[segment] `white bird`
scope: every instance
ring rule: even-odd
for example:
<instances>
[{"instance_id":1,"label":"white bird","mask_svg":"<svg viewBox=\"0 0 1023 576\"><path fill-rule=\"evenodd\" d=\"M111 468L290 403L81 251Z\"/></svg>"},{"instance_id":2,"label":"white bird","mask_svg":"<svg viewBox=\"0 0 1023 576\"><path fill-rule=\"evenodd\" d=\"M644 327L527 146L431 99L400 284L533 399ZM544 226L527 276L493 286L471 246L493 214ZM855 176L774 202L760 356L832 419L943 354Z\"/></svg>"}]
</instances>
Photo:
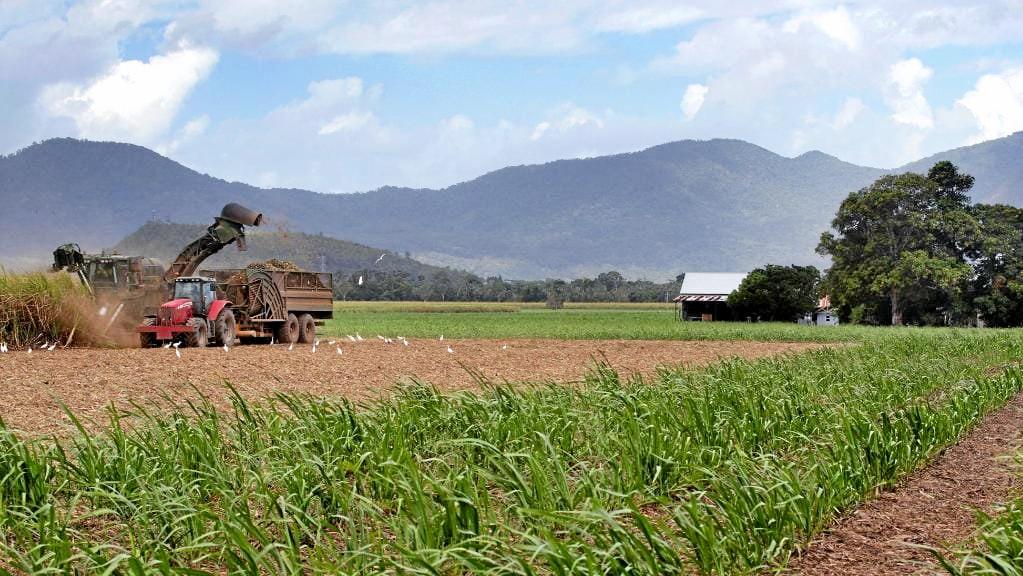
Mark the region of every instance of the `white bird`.
<instances>
[{"instance_id":1,"label":"white bird","mask_svg":"<svg viewBox=\"0 0 1023 576\"><path fill-rule=\"evenodd\" d=\"M275 345L275 341L273 336L271 336L270 345L270 346L274 346Z\"/></svg>"},{"instance_id":2,"label":"white bird","mask_svg":"<svg viewBox=\"0 0 1023 576\"><path fill-rule=\"evenodd\" d=\"M56 348L57 344L56 342L55 342L47 348L47 351L52 352Z\"/></svg>"},{"instance_id":3,"label":"white bird","mask_svg":"<svg viewBox=\"0 0 1023 576\"><path fill-rule=\"evenodd\" d=\"M30 347L28 347L27 352L29 354L31 354L32 350L32 348Z\"/></svg>"},{"instance_id":4,"label":"white bird","mask_svg":"<svg viewBox=\"0 0 1023 576\"><path fill-rule=\"evenodd\" d=\"M225 343L223 346L223 350L225 353L229 351L229 348L227 344Z\"/></svg>"},{"instance_id":5,"label":"white bird","mask_svg":"<svg viewBox=\"0 0 1023 576\"><path fill-rule=\"evenodd\" d=\"M173 342L171 341L169 341L162 347L166 349L169 348L170 348Z\"/></svg>"},{"instance_id":6,"label":"white bird","mask_svg":"<svg viewBox=\"0 0 1023 576\"><path fill-rule=\"evenodd\" d=\"M329 340L328 343L328 345L335 345L336 340Z\"/></svg>"},{"instance_id":7,"label":"white bird","mask_svg":"<svg viewBox=\"0 0 1023 576\"><path fill-rule=\"evenodd\" d=\"M180 347L181 343L180 341L176 341L173 343L173 347L176 349Z\"/></svg>"},{"instance_id":8,"label":"white bird","mask_svg":"<svg viewBox=\"0 0 1023 576\"><path fill-rule=\"evenodd\" d=\"M447 351L449 354L453 354L454 352L454 350L449 346L447 347Z\"/></svg>"},{"instance_id":9,"label":"white bird","mask_svg":"<svg viewBox=\"0 0 1023 576\"><path fill-rule=\"evenodd\" d=\"M294 346L294 345L292 342L289 346L288 350L290 351L293 350Z\"/></svg>"},{"instance_id":10,"label":"white bird","mask_svg":"<svg viewBox=\"0 0 1023 576\"><path fill-rule=\"evenodd\" d=\"M6 342L0 343L0 353L6 353L8 352L8 348L6 343L4 343Z\"/></svg>"},{"instance_id":11,"label":"white bird","mask_svg":"<svg viewBox=\"0 0 1023 576\"><path fill-rule=\"evenodd\" d=\"M48 347L49 343L49 342L47 339L40 347L39 345L39 349L45 349Z\"/></svg>"},{"instance_id":12,"label":"white bird","mask_svg":"<svg viewBox=\"0 0 1023 576\"><path fill-rule=\"evenodd\" d=\"M314 347L319 345L320 341L319 339L315 339L314 342Z\"/></svg>"},{"instance_id":13,"label":"white bird","mask_svg":"<svg viewBox=\"0 0 1023 576\"><path fill-rule=\"evenodd\" d=\"M507 350L508 349L508 345L504 345L500 348L503 350Z\"/></svg>"},{"instance_id":14,"label":"white bird","mask_svg":"<svg viewBox=\"0 0 1023 576\"><path fill-rule=\"evenodd\" d=\"M342 355L343 354L342 350L339 345L336 349L338 355Z\"/></svg>"},{"instance_id":15,"label":"white bird","mask_svg":"<svg viewBox=\"0 0 1023 576\"><path fill-rule=\"evenodd\" d=\"M347 335L347 339L351 341L351 342L355 342L356 340L353 336L349 335Z\"/></svg>"},{"instance_id":16,"label":"white bird","mask_svg":"<svg viewBox=\"0 0 1023 576\"><path fill-rule=\"evenodd\" d=\"M181 358L181 354L179 349L177 348L179 347L175 347L175 353L177 357L177 358Z\"/></svg>"},{"instance_id":17,"label":"white bird","mask_svg":"<svg viewBox=\"0 0 1023 576\"><path fill-rule=\"evenodd\" d=\"M359 286L363 285L363 276L360 275L358 278L358 282L357 282Z\"/></svg>"},{"instance_id":18,"label":"white bird","mask_svg":"<svg viewBox=\"0 0 1023 576\"><path fill-rule=\"evenodd\" d=\"M442 333L439 338L440 341L443 341L444 339L444 337Z\"/></svg>"},{"instance_id":19,"label":"white bird","mask_svg":"<svg viewBox=\"0 0 1023 576\"><path fill-rule=\"evenodd\" d=\"M382 253L376 260L375 263L379 263L386 255L386 253Z\"/></svg>"},{"instance_id":20,"label":"white bird","mask_svg":"<svg viewBox=\"0 0 1023 576\"><path fill-rule=\"evenodd\" d=\"M403 345L407 347L410 346L408 340L403 339L402 341Z\"/></svg>"},{"instance_id":21,"label":"white bird","mask_svg":"<svg viewBox=\"0 0 1023 576\"><path fill-rule=\"evenodd\" d=\"M358 333L356 333L356 340L359 341L364 341L364 338Z\"/></svg>"},{"instance_id":22,"label":"white bird","mask_svg":"<svg viewBox=\"0 0 1023 576\"><path fill-rule=\"evenodd\" d=\"M317 346L314 344L312 347L311 352L314 353L316 352Z\"/></svg>"}]
</instances>

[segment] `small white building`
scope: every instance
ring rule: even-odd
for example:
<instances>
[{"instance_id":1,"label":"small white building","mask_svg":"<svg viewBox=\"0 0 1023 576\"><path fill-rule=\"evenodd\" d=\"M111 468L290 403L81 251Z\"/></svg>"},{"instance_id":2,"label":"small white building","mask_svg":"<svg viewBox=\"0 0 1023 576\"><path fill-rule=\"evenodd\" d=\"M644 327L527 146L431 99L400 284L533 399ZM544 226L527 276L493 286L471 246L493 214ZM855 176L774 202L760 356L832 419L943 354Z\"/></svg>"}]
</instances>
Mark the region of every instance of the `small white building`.
<instances>
[{"instance_id":1,"label":"small white building","mask_svg":"<svg viewBox=\"0 0 1023 576\"><path fill-rule=\"evenodd\" d=\"M691 272L685 274L680 290L680 294L675 298L677 318L681 320L700 320L704 321L733 319L727 304L727 298L738 287L749 273L721 273Z\"/></svg>"},{"instance_id":2,"label":"small white building","mask_svg":"<svg viewBox=\"0 0 1023 576\"><path fill-rule=\"evenodd\" d=\"M839 325L839 319L837 311L832 307L829 296L825 296L819 299L818 304L814 312L814 324L819 325L830 325L832 326Z\"/></svg>"}]
</instances>

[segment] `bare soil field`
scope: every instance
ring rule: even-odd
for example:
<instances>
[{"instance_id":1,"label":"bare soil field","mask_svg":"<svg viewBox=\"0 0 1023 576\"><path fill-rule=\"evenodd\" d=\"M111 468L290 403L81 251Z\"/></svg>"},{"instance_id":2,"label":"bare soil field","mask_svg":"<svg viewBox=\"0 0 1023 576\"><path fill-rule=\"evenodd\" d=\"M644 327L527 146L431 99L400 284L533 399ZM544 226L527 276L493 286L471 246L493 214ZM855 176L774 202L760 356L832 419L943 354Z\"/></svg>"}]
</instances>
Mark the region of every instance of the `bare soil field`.
<instances>
[{"instance_id":1,"label":"bare soil field","mask_svg":"<svg viewBox=\"0 0 1023 576\"><path fill-rule=\"evenodd\" d=\"M447 391L477 387L471 371L476 371L495 381L579 381L596 360L606 360L623 374L655 372L658 366L700 366L729 357L756 358L774 354L820 348L821 344L777 342L592 340L588 341L542 340L409 340L408 347L398 342L387 344L375 339L359 342L339 341L343 354L323 340L315 352L307 345L284 346L250 345L231 348L181 349L179 359L173 349L71 349L16 351L0 355L0 386L6 399L0 406L0 416L13 428L33 434L65 433L72 424L60 407L63 402L82 420L106 421L105 411L111 403L127 409L132 401L142 403L160 402L164 395L177 399L195 397L194 387L216 402L226 402L229 394L224 382L230 382L244 397L257 398L279 391L302 392L364 401L385 395L398 383L415 378Z\"/></svg>"}]
</instances>

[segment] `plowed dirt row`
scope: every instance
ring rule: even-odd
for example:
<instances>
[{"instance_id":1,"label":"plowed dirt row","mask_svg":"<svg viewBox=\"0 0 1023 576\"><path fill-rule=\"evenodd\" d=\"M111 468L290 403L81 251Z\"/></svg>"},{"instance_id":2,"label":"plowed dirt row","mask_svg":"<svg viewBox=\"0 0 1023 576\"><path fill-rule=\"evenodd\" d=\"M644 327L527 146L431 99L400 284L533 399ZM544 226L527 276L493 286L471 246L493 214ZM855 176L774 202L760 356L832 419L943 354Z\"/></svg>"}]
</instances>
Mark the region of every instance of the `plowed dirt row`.
<instances>
[{"instance_id":1,"label":"plowed dirt row","mask_svg":"<svg viewBox=\"0 0 1023 576\"><path fill-rule=\"evenodd\" d=\"M536 340L409 340L409 346L372 340L357 343L341 342L342 355L324 340L315 352L307 345L284 346L252 345L232 348L182 349L179 359L173 349L85 349L18 351L0 355L0 388L6 400L0 406L0 415L11 427L33 434L67 433L71 424L59 406L63 402L80 418L105 420L105 408L112 403L128 407L130 402L159 402L163 394L179 399L194 396L193 386L218 402L225 402L228 395L223 382L230 381L244 396L256 398L278 391L298 391L363 401L388 393L396 383L416 377L443 390L467 389L477 385L468 370L476 370L495 380L521 381L534 380L568 382L580 379L596 359L604 358L623 373L653 373L658 366L685 364L697 367L727 357L755 358L785 352L796 352L821 347L817 344L769 342L591 341Z\"/></svg>"},{"instance_id":2,"label":"plowed dirt row","mask_svg":"<svg viewBox=\"0 0 1023 576\"><path fill-rule=\"evenodd\" d=\"M968 539L976 528L975 511L979 509L990 513L1017 493L1021 487L1017 469L1013 465L1011 458L1023 443L1023 394L1019 394L1004 407L990 414L958 443L948 449L925 468L911 475L899 486L864 504L819 536L802 556L790 564L790 573L803 576L945 574L927 547L942 549L951 548Z\"/></svg>"}]
</instances>

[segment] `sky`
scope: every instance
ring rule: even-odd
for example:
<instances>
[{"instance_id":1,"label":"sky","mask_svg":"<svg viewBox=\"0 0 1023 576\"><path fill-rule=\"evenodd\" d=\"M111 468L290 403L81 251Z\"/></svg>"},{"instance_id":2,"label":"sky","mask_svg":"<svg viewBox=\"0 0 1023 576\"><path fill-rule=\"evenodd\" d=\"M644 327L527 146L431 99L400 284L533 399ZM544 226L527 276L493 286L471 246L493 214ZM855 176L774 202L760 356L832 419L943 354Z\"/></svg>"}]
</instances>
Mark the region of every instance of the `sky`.
<instances>
[{"instance_id":1,"label":"sky","mask_svg":"<svg viewBox=\"0 0 1023 576\"><path fill-rule=\"evenodd\" d=\"M297 187L326 192L358 192L383 186L444 187L505 166L633 151L680 139L741 138L789 157L817 149L854 163L889 169L936 152L1023 131L1023 0L960 2L954 0L845 2L786 1L538 0L450 0L357 2L349 0L0 0L0 153L7 154L44 139L61 136L128 142L149 147L203 173L266 187Z\"/></svg>"}]
</instances>

